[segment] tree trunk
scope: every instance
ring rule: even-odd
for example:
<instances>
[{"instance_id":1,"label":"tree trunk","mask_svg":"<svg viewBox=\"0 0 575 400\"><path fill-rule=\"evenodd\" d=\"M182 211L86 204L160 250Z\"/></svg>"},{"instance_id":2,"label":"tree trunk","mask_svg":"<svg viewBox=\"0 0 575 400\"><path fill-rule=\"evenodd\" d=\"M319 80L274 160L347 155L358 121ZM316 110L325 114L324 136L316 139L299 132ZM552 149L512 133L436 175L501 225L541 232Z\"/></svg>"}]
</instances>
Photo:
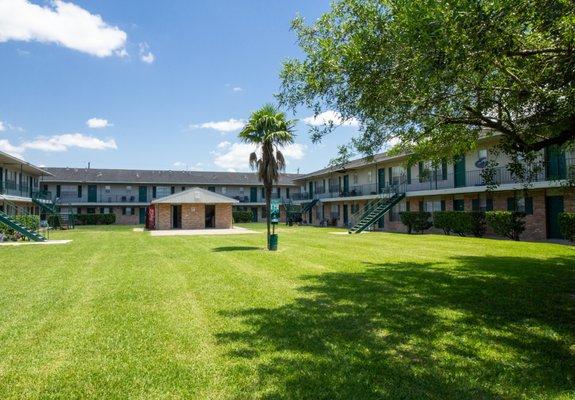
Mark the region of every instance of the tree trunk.
<instances>
[{"instance_id":1,"label":"tree trunk","mask_svg":"<svg viewBox=\"0 0 575 400\"><path fill-rule=\"evenodd\" d=\"M268 250L270 250L270 246L271 224L271 200L272 188L271 184L267 184L265 187L266 201L266 209L267 237L267 246Z\"/></svg>"}]
</instances>

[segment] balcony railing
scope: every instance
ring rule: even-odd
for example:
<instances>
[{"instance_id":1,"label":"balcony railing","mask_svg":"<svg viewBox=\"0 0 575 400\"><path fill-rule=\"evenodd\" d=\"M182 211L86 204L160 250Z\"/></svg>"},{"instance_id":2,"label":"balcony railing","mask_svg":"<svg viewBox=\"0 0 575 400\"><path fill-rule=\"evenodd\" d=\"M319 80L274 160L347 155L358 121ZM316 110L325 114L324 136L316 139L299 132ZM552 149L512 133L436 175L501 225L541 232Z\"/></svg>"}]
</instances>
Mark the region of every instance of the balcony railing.
<instances>
[{"instance_id":1,"label":"balcony railing","mask_svg":"<svg viewBox=\"0 0 575 400\"><path fill-rule=\"evenodd\" d=\"M474 170L461 173L443 174L439 172L431 171L423 177L413 177L408 184L406 175L392 178L392 182L387 181L380 187L377 183L351 186L349 188L331 187L327 191L322 189L312 193L306 192L294 193L291 199L299 201L311 200L317 198L357 197L362 196L384 194L388 192L390 187L402 186L401 191L419 191L449 189L461 187L471 187L486 186L487 183L483 176L482 170ZM558 165L542 164L540 170L532 174L530 182L538 182L565 179L575 179L575 159L566 159L564 164ZM508 184L519 184L523 182L504 167L498 167L493 170L494 173L491 184L497 185Z\"/></svg>"},{"instance_id":2,"label":"balcony railing","mask_svg":"<svg viewBox=\"0 0 575 400\"><path fill-rule=\"evenodd\" d=\"M18 182L5 180L0 182L0 194L23 197L31 197L34 192L39 189L33 186L32 191L28 185L20 185Z\"/></svg>"}]
</instances>

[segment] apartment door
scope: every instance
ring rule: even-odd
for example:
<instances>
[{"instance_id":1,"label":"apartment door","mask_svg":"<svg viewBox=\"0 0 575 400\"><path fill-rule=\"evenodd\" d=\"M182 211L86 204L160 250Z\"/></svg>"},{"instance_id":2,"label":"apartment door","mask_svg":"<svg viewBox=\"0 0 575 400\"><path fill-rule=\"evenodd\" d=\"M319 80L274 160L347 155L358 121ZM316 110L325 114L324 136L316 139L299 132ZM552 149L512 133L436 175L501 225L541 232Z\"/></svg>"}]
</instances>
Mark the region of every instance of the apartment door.
<instances>
[{"instance_id":1,"label":"apartment door","mask_svg":"<svg viewBox=\"0 0 575 400\"><path fill-rule=\"evenodd\" d=\"M457 187L462 187L466 186L466 177L465 160L465 156L460 156L454 160L454 186Z\"/></svg>"},{"instance_id":2,"label":"apartment door","mask_svg":"<svg viewBox=\"0 0 575 400\"><path fill-rule=\"evenodd\" d=\"M565 153L560 147L556 146L550 146L545 149L546 173L546 179L566 179L566 164Z\"/></svg>"},{"instance_id":3,"label":"apartment door","mask_svg":"<svg viewBox=\"0 0 575 400\"><path fill-rule=\"evenodd\" d=\"M182 216L181 205L172 205L172 229L181 229L182 227Z\"/></svg>"},{"instance_id":4,"label":"apartment door","mask_svg":"<svg viewBox=\"0 0 575 400\"><path fill-rule=\"evenodd\" d=\"M258 220L258 209L257 207L253 207L251 208L252 216L252 222L257 222ZM257 194L257 187L256 189L256 196Z\"/></svg>"},{"instance_id":5,"label":"apartment door","mask_svg":"<svg viewBox=\"0 0 575 400\"><path fill-rule=\"evenodd\" d=\"M349 175L345 175L344 177L343 175L343 190L344 196L348 195L349 193Z\"/></svg>"},{"instance_id":6,"label":"apartment door","mask_svg":"<svg viewBox=\"0 0 575 400\"><path fill-rule=\"evenodd\" d=\"M383 193L385 186L385 168L382 168L378 169L378 193Z\"/></svg>"},{"instance_id":7,"label":"apartment door","mask_svg":"<svg viewBox=\"0 0 575 400\"><path fill-rule=\"evenodd\" d=\"M97 186L95 185L88 185L88 202L97 202Z\"/></svg>"},{"instance_id":8,"label":"apartment door","mask_svg":"<svg viewBox=\"0 0 575 400\"><path fill-rule=\"evenodd\" d=\"M563 237L561 234L558 221L559 214L564 211L564 201L563 196L550 196L546 198L547 237L551 239L562 239Z\"/></svg>"},{"instance_id":9,"label":"apartment door","mask_svg":"<svg viewBox=\"0 0 575 400\"><path fill-rule=\"evenodd\" d=\"M139 186L139 202L147 202L147 187L145 186Z\"/></svg>"},{"instance_id":10,"label":"apartment door","mask_svg":"<svg viewBox=\"0 0 575 400\"><path fill-rule=\"evenodd\" d=\"M146 220L146 207L140 207L139 210L139 223L141 224L145 224Z\"/></svg>"},{"instance_id":11,"label":"apartment door","mask_svg":"<svg viewBox=\"0 0 575 400\"><path fill-rule=\"evenodd\" d=\"M215 205L205 205L205 228L215 228Z\"/></svg>"},{"instance_id":12,"label":"apartment door","mask_svg":"<svg viewBox=\"0 0 575 400\"><path fill-rule=\"evenodd\" d=\"M257 187L250 187L250 202L257 202Z\"/></svg>"}]
</instances>

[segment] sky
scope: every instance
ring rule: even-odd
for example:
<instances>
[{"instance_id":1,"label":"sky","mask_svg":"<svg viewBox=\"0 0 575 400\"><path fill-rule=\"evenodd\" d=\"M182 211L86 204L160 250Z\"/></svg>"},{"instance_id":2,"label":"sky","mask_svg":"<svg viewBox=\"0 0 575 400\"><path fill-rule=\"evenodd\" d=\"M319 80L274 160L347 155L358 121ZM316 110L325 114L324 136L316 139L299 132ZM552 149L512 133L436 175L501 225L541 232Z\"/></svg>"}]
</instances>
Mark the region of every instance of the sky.
<instances>
[{"instance_id":1,"label":"sky","mask_svg":"<svg viewBox=\"0 0 575 400\"><path fill-rule=\"evenodd\" d=\"M254 149L238 141L237 135L250 113L266 103L275 101L274 94L279 91L279 73L284 59L303 56L289 25L298 12L311 23L329 8L329 0L194 0L148 1L144 0L50 1L0 0L0 149L41 166L110 168L241 171L249 170L248 155ZM298 119L295 144L285 149L288 172L308 172L325 167L337 152L337 145L346 144L357 131L357 121L347 121L320 144L311 144L308 126L331 120L338 122L338 114L329 110L315 119L312 111L303 108L290 118Z\"/></svg>"}]
</instances>

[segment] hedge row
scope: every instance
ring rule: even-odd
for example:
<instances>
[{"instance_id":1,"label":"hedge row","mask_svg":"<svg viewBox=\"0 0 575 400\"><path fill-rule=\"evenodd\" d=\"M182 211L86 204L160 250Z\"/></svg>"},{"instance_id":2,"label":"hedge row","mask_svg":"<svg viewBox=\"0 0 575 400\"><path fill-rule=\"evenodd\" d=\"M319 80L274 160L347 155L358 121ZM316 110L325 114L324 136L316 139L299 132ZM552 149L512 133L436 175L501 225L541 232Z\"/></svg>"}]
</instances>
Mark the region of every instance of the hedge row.
<instances>
[{"instance_id":1,"label":"hedge row","mask_svg":"<svg viewBox=\"0 0 575 400\"><path fill-rule=\"evenodd\" d=\"M559 221L558 219L560 230L564 238L571 241L575 241L575 212L564 212L559 215Z\"/></svg>"},{"instance_id":2,"label":"hedge row","mask_svg":"<svg viewBox=\"0 0 575 400\"><path fill-rule=\"evenodd\" d=\"M486 217L484 212L447 211L433 212L433 227L444 230L444 233L448 235L452 232L460 236L465 236L468 234L478 237L483 237L486 230Z\"/></svg>"},{"instance_id":3,"label":"hedge row","mask_svg":"<svg viewBox=\"0 0 575 400\"><path fill-rule=\"evenodd\" d=\"M76 225L110 225L116 223L116 215L113 213L108 213L106 214L82 214L74 215Z\"/></svg>"},{"instance_id":4,"label":"hedge row","mask_svg":"<svg viewBox=\"0 0 575 400\"><path fill-rule=\"evenodd\" d=\"M401 222L406 225L408 233L416 232L420 233L428 229L432 226L443 230L446 235L452 232L461 236L468 234L478 237L482 237L485 233L487 224L491 227L495 234L501 236L509 238L513 240L518 240L525 229L524 213L507 211L472 212L456 211L442 211L433 213L433 223L430 223L431 213L427 212L404 212L400 213ZM575 216L562 217L570 222L565 222L565 226L570 226L571 232L575 233Z\"/></svg>"},{"instance_id":5,"label":"hedge row","mask_svg":"<svg viewBox=\"0 0 575 400\"><path fill-rule=\"evenodd\" d=\"M233 211L233 219L234 223L249 223L253 221L253 215L252 211L247 210L249 211Z\"/></svg>"}]
</instances>

